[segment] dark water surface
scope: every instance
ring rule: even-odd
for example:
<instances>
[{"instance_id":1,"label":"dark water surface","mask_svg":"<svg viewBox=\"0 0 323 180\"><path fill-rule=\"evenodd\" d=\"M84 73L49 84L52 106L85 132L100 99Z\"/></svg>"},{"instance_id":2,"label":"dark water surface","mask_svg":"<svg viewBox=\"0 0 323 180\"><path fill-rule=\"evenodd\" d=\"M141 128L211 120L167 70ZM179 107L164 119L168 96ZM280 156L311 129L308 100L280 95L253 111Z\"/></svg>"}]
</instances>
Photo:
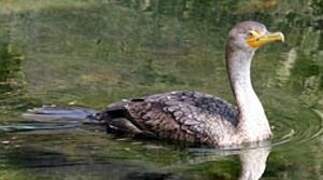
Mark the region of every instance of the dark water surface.
<instances>
[{"instance_id":1,"label":"dark water surface","mask_svg":"<svg viewBox=\"0 0 323 180\"><path fill-rule=\"evenodd\" d=\"M323 0L252 0L248 1L176 0L26 0L6 1L2 0L0 6L0 179L177 179L246 179L244 175L252 174L263 179L323 179L323 122ZM86 125L69 120L41 123L24 119L21 115L29 109L45 105L85 107L98 110L104 108L108 103L125 98L173 90L196 90L216 95L233 102L224 64L224 46L228 30L237 22L250 19L262 22L272 31L282 31L286 36L286 43L270 45L258 51L253 64L253 79L255 88L265 108L273 130L274 138L270 145L266 143L257 148L223 150L182 147L164 143L123 138L105 134L104 128L97 125Z\"/></svg>"}]
</instances>

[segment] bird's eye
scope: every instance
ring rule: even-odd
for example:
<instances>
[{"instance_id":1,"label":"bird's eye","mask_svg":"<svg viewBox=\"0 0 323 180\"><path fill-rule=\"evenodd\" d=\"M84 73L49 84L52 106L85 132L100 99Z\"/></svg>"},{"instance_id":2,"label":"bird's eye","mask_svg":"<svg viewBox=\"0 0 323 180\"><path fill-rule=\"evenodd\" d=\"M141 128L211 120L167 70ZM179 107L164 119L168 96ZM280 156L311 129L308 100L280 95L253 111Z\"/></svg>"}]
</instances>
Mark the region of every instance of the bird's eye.
<instances>
[{"instance_id":1,"label":"bird's eye","mask_svg":"<svg viewBox=\"0 0 323 180\"><path fill-rule=\"evenodd\" d=\"M251 29L248 33L248 37L250 38L251 37L255 37L260 34L256 31L252 30Z\"/></svg>"}]
</instances>

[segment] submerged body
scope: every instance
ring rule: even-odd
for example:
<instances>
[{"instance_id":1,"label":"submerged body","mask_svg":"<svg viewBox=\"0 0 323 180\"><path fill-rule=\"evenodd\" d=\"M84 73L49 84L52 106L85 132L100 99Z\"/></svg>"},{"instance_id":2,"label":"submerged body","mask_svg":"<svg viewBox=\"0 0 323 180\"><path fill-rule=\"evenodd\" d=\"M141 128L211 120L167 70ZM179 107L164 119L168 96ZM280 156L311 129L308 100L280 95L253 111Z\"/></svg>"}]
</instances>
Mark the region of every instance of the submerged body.
<instances>
[{"instance_id":1,"label":"submerged body","mask_svg":"<svg viewBox=\"0 0 323 180\"><path fill-rule=\"evenodd\" d=\"M266 135L249 137L239 128L239 112L237 108L224 100L220 98L211 95L193 91L175 91L167 93L158 94L130 100L115 103L110 105L106 110L96 114L95 119L104 120L107 124L108 132L112 132L123 133L136 136L143 136L182 141L198 144L205 144L215 146L225 146L249 142L252 138L256 138L251 141L259 141L270 138L271 134L269 127L265 127L270 131L262 131Z\"/></svg>"},{"instance_id":2,"label":"submerged body","mask_svg":"<svg viewBox=\"0 0 323 180\"><path fill-rule=\"evenodd\" d=\"M255 142L267 139L272 136L271 130L264 109L253 88L250 76L250 71L252 60L256 49L268 43L278 41L284 41L284 37L282 33L270 33L263 24L252 21L247 21L238 24L230 31L226 48L226 62L230 83L236 102L236 107L230 104L220 98L210 95L192 91L178 91L154 95L115 103L108 106L106 110L96 114L94 118L98 120L102 120L106 122L110 132L122 132L128 134L150 136L161 138L184 141L215 146L224 146L241 144L247 142Z\"/></svg>"}]
</instances>

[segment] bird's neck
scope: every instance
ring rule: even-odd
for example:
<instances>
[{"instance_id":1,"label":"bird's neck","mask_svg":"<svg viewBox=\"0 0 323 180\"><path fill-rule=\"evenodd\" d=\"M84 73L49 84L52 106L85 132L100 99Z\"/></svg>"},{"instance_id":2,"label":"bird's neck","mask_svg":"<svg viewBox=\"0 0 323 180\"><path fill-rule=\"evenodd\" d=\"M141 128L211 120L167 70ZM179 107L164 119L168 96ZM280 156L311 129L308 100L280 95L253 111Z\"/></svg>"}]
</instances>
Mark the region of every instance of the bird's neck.
<instances>
[{"instance_id":1,"label":"bird's neck","mask_svg":"<svg viewBox=\"0 0 323 180\"><path fill-rule=\"evenodd\" d=\"M254 51L247 52L242 50L237 50L233 51L230 51L230 53L227 52L227 66L232 89L235 97L237 106L239 111L238 121L238 127L239 133L241 133L250 141L256 141L266 139L271 136L271 132L267 118L262 105L253 88L251 80L250 71L253 55L254 57Z\"/></svg>"}]
</instances>

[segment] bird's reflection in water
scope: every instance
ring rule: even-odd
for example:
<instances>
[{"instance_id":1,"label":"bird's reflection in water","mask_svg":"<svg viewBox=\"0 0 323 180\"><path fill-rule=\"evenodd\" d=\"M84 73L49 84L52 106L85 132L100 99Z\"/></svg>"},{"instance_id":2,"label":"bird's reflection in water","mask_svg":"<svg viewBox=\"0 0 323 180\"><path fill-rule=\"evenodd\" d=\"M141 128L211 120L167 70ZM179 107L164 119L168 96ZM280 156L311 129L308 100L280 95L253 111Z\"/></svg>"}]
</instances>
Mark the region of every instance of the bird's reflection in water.
<instances>
[{"instance_id":1,"label":"bird's reflection in water","mask_svg":"<svg viewBox=\"0 0 323 180\"><path fill-rule=\"evenodd\" d=\"M246 147L230 147L230 149L226 149L204 148L200 147L196 148L188 148L190 156L183 156L184 159L172 164L172 165L161 168L148 167L139 165L134 165L133 162L128 164L128 161L124 161L116 162L112 160L101 160L97 162L93 162L89 163L86 159L81 160L80 162L66 159L64 159L65 155L62 154L63 160L64 161L60 161L61 158L57 158L59 152L48 151L48 149L33 149L33 146L28 146L24 147L24 151L19 152L19 156L16 155L7 157L15 157L14 161L18 162L27 167L32 167L31 171L43 175L52 175L58 172L67 176L76 173L82 172L81 175L85 177L90 176L94 173L98 174L99 177L106 177L108 175L116 179L192 179L190 176L192 171L185 173L187 167L193 167L193 170L199 168L200 165L205 165L207 162L207 168L213 168L212 164L214 163L218 164L227 163L226 160L231 159L231 156L238 156L240 161L240 174L238 174L236 163L230 165L229 172L232 175L229 179L250 180L255 180L260 179L264 172L266 167L266 162L271 150L269 141L259 144L249 145ZM33 134L37 134L41 133L52 134L62 127L59 124L56 128L53 124L42 123L29 125L27 126L22 124L12 127L6 126L6 132L28 131ZM204 180L205 176L214 178L213 169L211 172L200 176L193 171L194 177L199 177ZM168 147L163 143L155 142L153 147ZM228 177L220 174L214 179L228 179ZM41 156L42 158L30 158L30 154L34 155L31 157L37 157ZM153 142L148 141L147 144L151 144ZM13 150L9 153L15 153ZM220 173L224 169L220 169ZM187 146L184 151L187 151ZM54 152L55 156L52 155Z\"/></svg>"},{"instance_id":2,"label":"bird's reflection in water","mask_svg":"<svg viewBox=\"0 0 323 180\"><path fill-rule=\"evenodd\" d=\"M242 180L255 180L260 179L264 172L266 167L266 162L268 157L270 153L270 148L268 147L264 147L266 148L247 149L249 150L243 151L239 154L241 166L241 170L239 179Z\"/></svg>"},{"instance_id":3,"label":"bird's reflection in water","mask_svg":"<svg viewBox=\"0 0 323 180\"><path fill-rule=\"evenodd\" d=\"M218 161L223 158L223 156L235 155L239 156L240 164L240 169L239 180L257 180L261 178L266 168L266 162L271 150L269 142L265 142L255 145L251 145L245 148L239 149L216 150L210 149L191 149L191 152L197 156L190 161L191 164L198 164L213 161Z\"/></svg>"}]
</instances>

